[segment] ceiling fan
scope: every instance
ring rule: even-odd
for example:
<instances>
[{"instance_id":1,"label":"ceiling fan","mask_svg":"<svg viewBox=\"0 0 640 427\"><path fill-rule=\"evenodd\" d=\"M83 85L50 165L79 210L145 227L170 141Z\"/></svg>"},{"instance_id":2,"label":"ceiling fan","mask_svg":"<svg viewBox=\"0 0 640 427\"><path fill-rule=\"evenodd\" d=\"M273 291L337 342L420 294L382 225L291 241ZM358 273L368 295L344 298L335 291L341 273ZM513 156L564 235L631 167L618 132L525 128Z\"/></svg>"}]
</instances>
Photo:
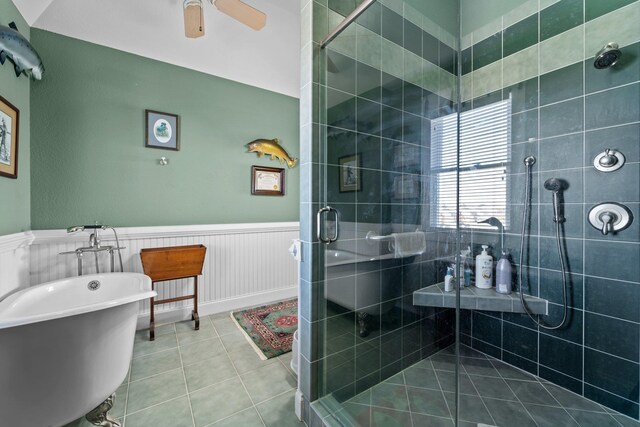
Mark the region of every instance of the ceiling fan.
<instances>
[{"instance_id":1,"label":"ceiling fan","mask_svg":"<svg viewBox=\"0 0 640 427\"><path fill-rule=\"evenodd\" d=\"M218 10L245 25L257 31L261 30L265 26L267 17L265 13L239 0L209 0L210 3L215 6ZM184 12L184 17L185 35L189 38L196 38L204 35L203 0L184 0L183 6Z\"/></svg>"}]
</instances>

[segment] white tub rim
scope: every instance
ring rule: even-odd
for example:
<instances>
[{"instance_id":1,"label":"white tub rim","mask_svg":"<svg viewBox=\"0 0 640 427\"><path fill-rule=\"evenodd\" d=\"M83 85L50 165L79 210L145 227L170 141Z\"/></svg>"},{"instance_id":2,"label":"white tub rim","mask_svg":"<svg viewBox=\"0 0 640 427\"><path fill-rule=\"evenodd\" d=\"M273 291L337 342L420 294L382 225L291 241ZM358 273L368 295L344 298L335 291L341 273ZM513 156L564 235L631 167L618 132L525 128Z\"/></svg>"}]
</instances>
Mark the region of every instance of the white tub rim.
<instances>
[{"instance_id":1,"label":"white tub rim","mask_svg":"<svg viewBox=\"0 0 640 427\"><path fill-rule=\"evenodd\" d=\"M333 267L343 265L363 262L378 261L396 259L393 253L378 255L365 255L342 249L326 249L326 255L325 267ZM341 254L343 258L340 258Z\"/></svg>"},{"instance_id":2,"label":"white tub rim","mask_svg":"<svg viewBox=\"0 0 640 427\"><path fill-rule=\"evenodd\" d=\"M47 282L25 288L9 295L4 299L0 301L0 330L8 328L32 324L77 315L88 313L155 297L158 293L151 289L151 279L146 275L139 273L107 273L70 277ZM121 277L129 277L133 278L139 282L141 286L137 292L132 289L131 293L118 297L95 303L80 305L62 309L48 311L40 314L20 316L10 315L10 317L5 316L4 310L9 308L23 295L34 292L41 288L68 281L73 280L81 281L87 283L93 280L104 280L114 276Z\"/></svg>"}]
</instances>

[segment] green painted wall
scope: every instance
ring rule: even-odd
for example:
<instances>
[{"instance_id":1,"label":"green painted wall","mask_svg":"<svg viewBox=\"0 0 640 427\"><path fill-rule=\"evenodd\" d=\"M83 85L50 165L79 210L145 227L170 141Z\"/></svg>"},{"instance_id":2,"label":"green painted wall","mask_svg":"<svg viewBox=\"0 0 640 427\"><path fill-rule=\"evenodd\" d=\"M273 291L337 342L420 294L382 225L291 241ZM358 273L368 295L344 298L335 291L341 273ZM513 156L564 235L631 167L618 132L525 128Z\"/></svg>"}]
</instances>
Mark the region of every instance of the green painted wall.
<instances>
[{"instance_id":1,"label":"green painted wall","mask_svg":"<svg viewBox=\"0 0 640 427\"><path fill-rule=\"evenodd\" d=\"M0 95L20 110L18 139L18 179L11 179L0 176L0 236L30 229L30 95L30 80L24 75L16 78L13 66L8 60L4 65L0 66ZM19 30L26 38L30 38L30 29L14 5L12 1L1 1L0 6L0 25L7 26L11 21L15 22Z\"/></svg>"},{"instance_id":2,"label":"green painted wall","mask_svg":"<svg viewBox=\"0 0 640 427\"><path fill-rule=\"evenodd\" d=\"M51 229L97 220L117 226L135 226L297 221L299 214L299 168L286 169L286 193L284 197L254 196L250 195L250 168L252 164L279 167L279 163L247 153L244 145L253 139L278 137L292 156L299 157L299 103L297 99L34 28L32 32L33 43L39 49L47 70L46 81L32 86L31 99L33 117L31 219L32 229ZM180 152L144 148L144 109L169 112L180 115ZM169 157L169 166L158 166L160 156Z\"/></svg>"}]
</instances>

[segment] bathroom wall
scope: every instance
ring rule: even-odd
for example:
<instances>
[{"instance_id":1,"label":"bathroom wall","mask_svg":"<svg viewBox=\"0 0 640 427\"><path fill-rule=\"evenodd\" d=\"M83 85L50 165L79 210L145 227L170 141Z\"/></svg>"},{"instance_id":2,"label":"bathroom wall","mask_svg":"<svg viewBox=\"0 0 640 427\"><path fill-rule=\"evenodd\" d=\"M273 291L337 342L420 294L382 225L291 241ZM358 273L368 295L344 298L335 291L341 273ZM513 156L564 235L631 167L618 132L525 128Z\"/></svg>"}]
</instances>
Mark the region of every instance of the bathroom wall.
<instances>
[{"instance_id":1,"label":"bathroom wall","mask_svg":"<svg viewBox=\"0 0 640 427\"><path fill-rule=\"evenodd\" d=\"M0 67L0 95L19 109L18 172L17 180L0 176L0 229L0 236L29 230L30 226L30 91L31 82L29 78L23 75L16 79L13 65L10 61ZM30 39L30 28L11 1L2 1L0 5L0 25L7 26L11 21L15 22L21 34Z\"/></svg>"},{"instance_id":2,"label":"bathroom wall","mask_svg":"<svg viewBox=\"0 0 640 427\"><path fill-rule=\"evenodd\" d=\"M413 7L400 1L376 2L322 52L317 43L353 9L353 2L313 1L303 5L302 42L302 90L301 237L303 241L300 308L302 390L308 399L324 398L341 402L389 377L453 342L453 310L421 309L412 305L413 290L436 282L440 265L436 258L452 254L456 233L431 233L429 226L430 119L453 112L453 101L456 97L454 74L456 37L432 20L425 18ZM325 269L326 250L349 250L369 255L373 245L364 236L370 231L380 234L427 231L427 250L425 255L350 264ZM328 204L340 212L340 239L327 247L315 238L315 210ZM348 192L340 188L341 158L358 155L361 190ZM359 336L358 312L379 312L369 317L369 335ZM354 297L352 302L331 297L336 287ZM366 307L362 301L371 295L366 289L373 289L377 298ZM378 254L388 252L387 244L377 245ZM403 184L413 183L413 191L403 192Z\"/></svg>"},{"instance_id":3,"label":"bathroom wall","mask_svg":"<svg viewBox=\"0 0 640 427\"><path fill-rule=\"evenodd\" d=\"M525 248L526 279L525 290L550 301L549 315L541 318L550 325L557 324L562 318L561 273L556 251L551 192L544 189L543 184L548 178L557 177L569 183L564 192L564 233L569 275L569 321L567 327L556 331L539 330L525 315L462 310L462 342L637 419L639 414L640 279L640 153L640 1L601 2L586 0L540 1L535 0L508 11L495 21L473 26L462 38L462 111L469 111L503 99L512 99L510 162L507 167L510 224L504 241L514 261L518 261L525 180L523 157L532 154L538 159L534 167L530 237ZM591 206L606 201L624 203L633 213L634 221L631 227L617 234L604 236L586 221ZM625 154L627 163L618 171L609 173L598 172L593 166L594 157L607 148L616 148ZM623 58L614 68L598 70L593 67L593 57L602 46L613 40L622 46ZM495 257L500 253L499 237L494 233L464 231L463 240L473 242L477 255L480 244L490 243ZM473 10L463 7L463 23L474 19Z\"/></svg>"},{"instance_id":4,"label":"bathroom wall","mask_svg":"<svg viewBox=\"0 0 640 427\"><path fill-rule=\"evenodd\" d=\"M299 168L285 170L285 197L251 196L250 166L255 165L281 167L280 163L246 153L245 144L257 138L278 138L292 156L299 157L298 99L41 30L32 29L33 43L39 51L47 68L46 79L32 86L31 105L33 120L31 215L32 229L52 229L97 220L117 226L134 226L294 221L298 219ZM180 115L180 152L144 148L144 112L146 108ZM158 166L161 155L170 159L167 166ZM28 208L21 216L23 222L29 215ZM28 178L28 167L21 175Z\"/></svg>"},{"instance_id":5,"label":"bathroom wall","mask_svg":"<svg viewBox=\"0 0 640 427\"><path fill-rule=\"evenodd\" d=\"M228 224L158 227L123 227L118 230L120 244L125 248L122 252L124 271L143 272L139 254L142 248L203 244L208 248L202 272L198 282L198 297L200 312L203 315L263 304L297 296L297 263L288 252L292 239L297 239L299 228L297 222L270 222L259 224ZM60 255L81 246L86 246L89 235L86 231L69 235L63 230L38 230L33 232L33 241L30 247L30 267L28 272L33 285L77 275L77 261L74 255ZM159 323L187 319L193 304L191 300L156 306ZM160 300L188 294L193 291L193 280L185 279L165 282L156 286ZM141 305L139 326L148 327L149 302L143 301ZM94 257L84 257L84 274L96 273ZM109 271L108 256L103 252L99 257L100 272ZM100 234L104 245L115 245L113 235L108 231ZM119 268L117 256L115 268ZM0 255L0 268L3 259Z\"/></svg>"}]
</instances>

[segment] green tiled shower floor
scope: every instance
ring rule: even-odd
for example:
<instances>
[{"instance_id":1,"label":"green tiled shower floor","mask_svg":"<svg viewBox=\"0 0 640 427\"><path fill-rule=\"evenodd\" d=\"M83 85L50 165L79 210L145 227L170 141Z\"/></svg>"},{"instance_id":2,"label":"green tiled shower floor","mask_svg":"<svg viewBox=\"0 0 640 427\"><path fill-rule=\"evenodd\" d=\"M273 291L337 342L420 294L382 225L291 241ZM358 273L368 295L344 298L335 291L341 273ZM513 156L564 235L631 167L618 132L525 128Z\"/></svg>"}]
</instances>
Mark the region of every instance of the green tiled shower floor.
<instances>
[{"instance_id":1,"label":"green tiled shower floor","mask_svg":"<svg viewBox=\"0 0 640 427\"><path fill-rule=\"evenodd\" d=\"M305 427L294 415L294 398L296 380L290 368L291 352L264 362L260 359L229 316L225 313L201 318L199 331L193 331L193 322L182 322L156 327L156 341L148 341L148 330L138 331L136 335L131 366L127 379L117 391L116 402L110 414L121 422L123 427L233 427L237 426L248 427ZM88 427L92 425L82 418L64 427Z\"/></svg>"},{"instance_id":2,"label":"green tiled shower floor","mask_svg":"<svg viewBox=\"0 0 640 427\"><path fill-rule=\"evenodd\" d=\"M460 427L475 427L481 425L505 427L638 427L639 423L587 399L465 346L461 346L460 409ZM412 426L444 426L453 427L452 415L455 411L455 358L452 346L416 364L345 402L341 411L326 419L329 425L350 425L363 427Z\"/></svg>"}]
</instances>

